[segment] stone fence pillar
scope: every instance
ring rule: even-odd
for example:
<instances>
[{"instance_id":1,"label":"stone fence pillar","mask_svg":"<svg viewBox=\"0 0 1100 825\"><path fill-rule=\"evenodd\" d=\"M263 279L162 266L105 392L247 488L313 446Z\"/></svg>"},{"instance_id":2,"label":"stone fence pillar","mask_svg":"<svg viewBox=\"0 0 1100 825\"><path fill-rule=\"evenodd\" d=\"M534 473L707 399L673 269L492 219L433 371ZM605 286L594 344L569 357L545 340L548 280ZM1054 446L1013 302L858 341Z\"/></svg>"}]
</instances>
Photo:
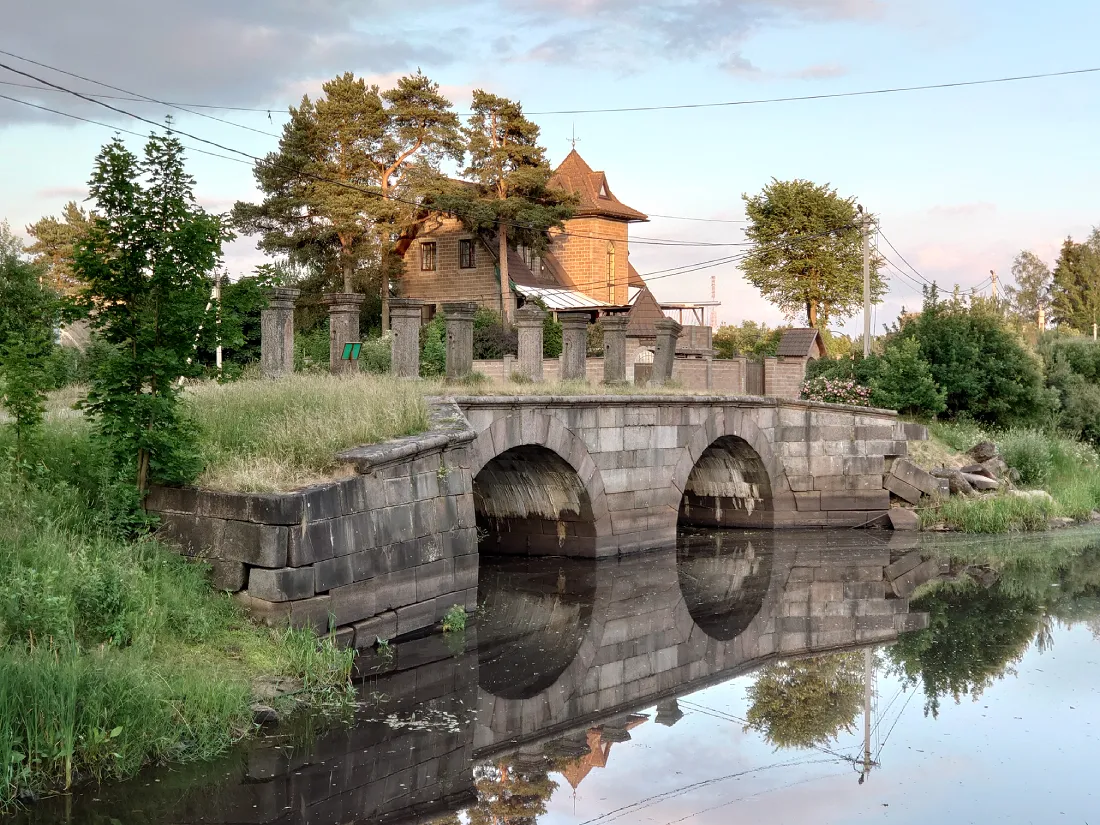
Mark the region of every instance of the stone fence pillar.
<instances>
[{"instance_id":1,"label":"stone fence pillar","mask_svg":"<svg viewBox=\"0 0 1100 825\"><path fill-rule=\"evenodd\" d=\"M473 372L473 326L478 304L471 302L443 303L446 328L446 376L448 380L456 380L464 378Z\"/></svg>"},{"instance_id":2,"label":"stone fence pillar","mask_svg":"<svg viewBox=\"0 0 1100 825\"><path fill-rule=\"evenodd\" d=\"M337 375L358 373L358 361L341 359L345 343L360 342L359 324L360 320L360 308L365 299L365 295L353 293L325 293L321 301L329 308L330 338L330 372Z\"/></svg>"},{"instance_id":3,"label":"stone fence pillar","mask_svg":"<svg viewBox=\"0 0 1100 825\"><path fill-rule=\"evenodd\" d=\"M560 311L557 317L562 327L563 349L562 347L560 381L585 381L587 377L586 369L587 329L590 317L589 312L567 311Z\"/></svg>"},{"instance_id":4,"label":"stone fence pillar","mask_svg":"<svg viewBox=\"0 0 1100 825\"><path fill-rule=\"evenodd\" d=\"M295 302L301 292L296 289L277 287L269 291L267 307L261 310L261 368L264 378L277 379L294 372L294 329L293 325Z\"/></svg>"},{"instance_id":5,"label":"stone fence pillar","mask_svg":"<svg viewBox=\"0 0 1100 825\"><path fill-rule=\"evenodd\" d=\"M626 344L626 332L629 321L628 315L605 316L600 322L603 329L604 351L604 383L609 385L626 383L627 379Z\"/></svg>"},{"instance_id":6,"label":"stone fence pillar","mask_svg":"<svg viewBox=\"0 0 1100 825\"><path fill-rule=\"evenodd\" d=\"M415 378L419 377L420 348L420 330L422 323L422 312L423 302L412 299L401 299L391 298L389 302L390 306L391 346L391 370L396 377Z\"/></svg>"},{"instance_id":7,"label":"stone fence pillar","mask_svg":"<svg viewBox=\"0 0 1100 825\"><path fill-rule=\"evenodd\" d=\"M656 342L652 376L650 380L650 385L662 385L668 383L671 379L675 356L677 341L682 330L681 325L672 319L664 318L655 322L656 334Z\"/></svg>"},{"instance_id":8,"label":"stone fence pillar","mask_svg":"<svg viewBox=\"0 0 1100 825\"><path fill-rule=\"evenodd\" d=\"M535 304L526 304L515 312L514 317L518 332L518 373L535 382L541 382L543 378L543 353L544 349L543 332L543 323L547 313ZM504 377L506 382L511 377L507 372L507 360L505 364L506 373Z\"/></svg>"}]
</instances>

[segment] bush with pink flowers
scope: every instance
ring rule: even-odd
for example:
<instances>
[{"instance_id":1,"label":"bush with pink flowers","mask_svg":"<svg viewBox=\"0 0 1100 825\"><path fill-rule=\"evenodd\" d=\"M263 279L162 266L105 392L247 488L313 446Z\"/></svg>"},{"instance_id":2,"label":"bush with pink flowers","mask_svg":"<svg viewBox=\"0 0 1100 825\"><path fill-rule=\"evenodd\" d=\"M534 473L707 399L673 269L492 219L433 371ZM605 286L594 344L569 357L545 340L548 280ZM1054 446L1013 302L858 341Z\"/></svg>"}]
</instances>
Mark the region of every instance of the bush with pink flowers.
<instances>
[{"instance_id":1,"label":"bush with pink flowers","mask_svg":"<svg viewBox=\"0 0 1100 825\"><path fill-rule=\"evenodd\" d=\"M860 384L854 380L848 379L830 378L826 376L819 376L803 382L800 393L801 398L805 400L863 406L870 406L871 388Z\"/></svg>"}]
</instances>

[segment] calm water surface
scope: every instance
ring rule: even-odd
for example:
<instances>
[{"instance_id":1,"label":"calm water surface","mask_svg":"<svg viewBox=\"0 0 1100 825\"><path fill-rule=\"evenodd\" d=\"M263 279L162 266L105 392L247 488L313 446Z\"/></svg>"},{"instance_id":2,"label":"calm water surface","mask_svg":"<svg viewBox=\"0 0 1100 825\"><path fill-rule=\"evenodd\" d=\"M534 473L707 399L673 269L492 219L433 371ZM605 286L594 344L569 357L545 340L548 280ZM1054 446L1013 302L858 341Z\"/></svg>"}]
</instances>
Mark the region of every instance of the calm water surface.
<instances>
[{"instance_id":1,"label":"calm water surface","mask_svg":"<svg viewBox=\"0 0 1100 825\"><path fill-rule=\"evenodd\" d=\"M360 707L347 723L297 720L213 765L149 772L133 782L39 803L20 817L33 823L469 823L473 825L599 825L606 823L991 823L1100 823L1100 533L1069 533L1050 538L939 541L856 531L805 534L728 531L684 535L680 547L607 562L487 559L482 563L478 616L462 635L400 642L387 659L361 657Z\"/></svg>"}]
</instances>

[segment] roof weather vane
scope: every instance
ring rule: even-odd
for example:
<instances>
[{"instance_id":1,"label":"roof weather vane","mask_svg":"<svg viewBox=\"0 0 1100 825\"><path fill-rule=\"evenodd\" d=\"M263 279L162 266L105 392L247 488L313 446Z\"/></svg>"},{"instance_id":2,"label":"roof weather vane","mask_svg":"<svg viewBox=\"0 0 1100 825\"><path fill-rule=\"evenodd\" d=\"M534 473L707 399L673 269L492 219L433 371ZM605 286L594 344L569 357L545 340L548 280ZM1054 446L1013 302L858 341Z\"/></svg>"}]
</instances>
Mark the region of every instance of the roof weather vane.
<instances>
[{"instance_id":1,"label":"roof weather vane","mask_svg":"<svg viewBox=\"0 0 1100 825\"><path fill-rule=\"evenodd\" d=\"M572 128L572 133L571 140L572 148L575 149L576 145L581 139L576 136L575 129L575 122Z\"/></svg>"}]
</instances>

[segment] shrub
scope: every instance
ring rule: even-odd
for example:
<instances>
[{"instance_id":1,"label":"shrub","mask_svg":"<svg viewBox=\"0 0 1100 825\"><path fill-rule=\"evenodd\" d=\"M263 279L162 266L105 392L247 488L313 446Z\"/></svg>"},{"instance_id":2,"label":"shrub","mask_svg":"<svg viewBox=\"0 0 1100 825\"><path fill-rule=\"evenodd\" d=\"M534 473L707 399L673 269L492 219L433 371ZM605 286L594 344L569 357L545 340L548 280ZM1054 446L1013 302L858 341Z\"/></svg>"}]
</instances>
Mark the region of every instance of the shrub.
<instances>
[{"instance_id":1,"label":"shrub","mask_svg":"<svg viewBox=\"0 0 1100 825\"><path fill-rule=\"evenodd\" d=\"M446 371L446 348L445 337L446 333L445 318L441 312L434 317L430 323L421 327L420 332L420 377L436 377L444 375Z\"/></svg>"},{"instance_id":2,"label":"shrub","mask_svg":"<svg viewBox=\"0 0 1100 825\"><path fill-rule=\"evenodd\" d=\"M999 451L1008 465L1019 471L1021 483L1042 486L1049 481L1052 469L1053 455L1050 435L1032 428L1014 428L1004 433L996 439Z\"/></svg>"},{"instance_id":3,"label":"shrub","mask_svg":"<svg viewBox=\"0 0 1100 825\"><path fill-rule=\"evenodd\" d=\"M945 392L935 384L928 364L922 359L919 342L915 339L902 339L887 348L879 363L878 375L871 382L873 388L872 401L876 406L898 410L902 413L933 416L945 410Z\"/></svg>"},{"instance_id":4,"label":"shrub","mask_svg":"<svg viewBox=\"0 0 1100 825\"><path fill-rule=\"evenodd\" d=\"M922 312L902 326L898 337L919 341L921 355L928 364L934 381L945 392L945 410L951 417L965 412L981 422L998 426L1035 423L1044 419L1052 409L1051 395L1045 391L1041 363L1005 325L1002 318L995 309L980 302L968 305L958 299L941 302L936 289L927 292Z\"/></svg>"},{"instance_id":5,"label":"shrub","mask_svg":"<svg viewBox=\"0 0 1100 825\"><path fill-rule=\"evenodd\" d=\"M482 306L476 313L474 323L474 358L480 360L499 360L506 354L516 355L518 351L518 339L514 329L505 328L499 314Z\"/></svg>"},{"instance_id":6,"label":"shrub","mask_svg":"<svg viewBox=\"0 0 1100 825\"><path fill-rule=\"evenodd\" d=\"M807 380L803 384L801 390L801 397L806 400L833 403L868 406L870 402L871 388L858 384L855 380L836 379L821 376Z\"/></svg>"},{"instance_id":7,"label":"shrub","mask_svg":"<svg viewBox=\"0 0 1100 825\"><path fill-rule=\"evenodd\" d=\"M750 320L744 322L739 326L723 325L713 334L712 343L719 358L731 358L739 355L754 356L771 356L776 354L779 342L786 327L772 329L767 326Z\"/></svg>"},{"instance_id":8,"label":"shrub","mask_svg":"<svg viewBox=\"0 0 1100 825\"><path fill-rule=\"evenodd\" d=\"M384 374L390 372L392 365L392 337L388 333L378 337L369 337L363 341L359 362L360 369L366 372L374 374Z\"/></svg>"},{"instance_id":9,"label":"shrub","mask_svg":"<svg viewBox=\"0 0 1100 825\"><path fill-rule=\"evenodd\" d=\"M309 331L296 334L294 342L294 367L296 372L330 372L330 340L328 319L325 319L321 324Z\"/></svg>"}]
</instances>

